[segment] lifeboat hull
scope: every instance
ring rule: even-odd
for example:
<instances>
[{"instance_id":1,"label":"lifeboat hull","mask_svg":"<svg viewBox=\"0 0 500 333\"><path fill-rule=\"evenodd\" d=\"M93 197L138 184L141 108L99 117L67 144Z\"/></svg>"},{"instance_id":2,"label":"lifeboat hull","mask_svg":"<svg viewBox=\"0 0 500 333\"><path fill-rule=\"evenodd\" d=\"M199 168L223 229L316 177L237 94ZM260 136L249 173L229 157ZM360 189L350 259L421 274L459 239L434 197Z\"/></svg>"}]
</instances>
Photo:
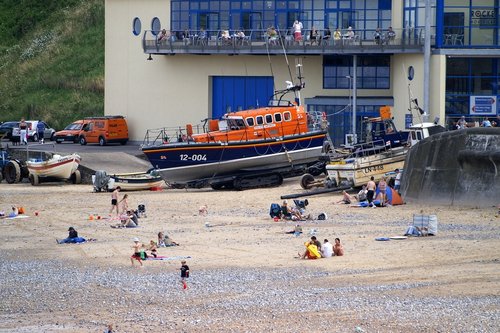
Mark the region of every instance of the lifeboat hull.
<instances>
[{"instance_id":1,"label":"lifeboat hull","mask_svg":"<svg viewBox=\"0 0 500 333\"><path fill-rule=\"evenodd\" d=\"M235 142L201 143L193 142L161 145L150 147L143 147L143 151L150 162L160 173L165 181L169 183L187 183L204 179L211 179L251 172L270 171L301 165L306 165L318 161L321 154L324 141L327 133L323 131L317 131L302 134L262 140Z\"/></svg>"}]
</instances>

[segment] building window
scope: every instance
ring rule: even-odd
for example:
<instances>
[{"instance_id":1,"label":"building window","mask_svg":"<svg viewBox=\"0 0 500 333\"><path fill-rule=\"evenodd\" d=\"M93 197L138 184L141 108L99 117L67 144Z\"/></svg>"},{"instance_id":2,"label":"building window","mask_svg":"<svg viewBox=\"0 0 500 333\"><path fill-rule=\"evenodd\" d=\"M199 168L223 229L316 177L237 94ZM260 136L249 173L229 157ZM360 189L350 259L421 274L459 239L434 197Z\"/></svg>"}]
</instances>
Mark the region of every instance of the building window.
<instances>
[{"instance_id":1,"label":"building window","mask_svg":"<svg viewBox=\"0 0 500 333\"><path fill-rule=\"evenodd\" d=\"M500 95L500 59L496 58L448 58L446 66L446 88L445 111L446 115L452 117L469 114L470 106L470 96L496 96Z\"/></svg>"},{"instance_id":2,"label":"building window","mask_svg":"<svg viewBox=\"0 0 500 333\"><path fill-rule=\"evenodd\" d=\"M295 0L282 1L208 0L171 0L171 31L182 31L186 29L193 31L205 30L214 32L224 29L235 30L242 29L247 32L267 29L271 25L284 32L291 28L296 19L300 20L304 27L304 33L308 33L313 26L321 31L324 27L346 29L350 26L359 31L361 39L371 38L377 26L385 30L391 25L392 0L333 0L319 1L307 0L303 1Z\"/></svg>"},{"instance_id":3,"label":"building window","mask_svg":"<svg viewBox=\"0 0 500 333\"><path fill-rule=\"evenodd\" d=\"M142 28L142 24L141 21L137 16L133 21L133 33L136 37L137 36L141 33Z\"/></svg>"},{"instance_id":4,"label":"building window","mask_svg":"<svg viewBox=\"0 0 500 333\"><path fill-rule=\"evenodd\" d=\"M438 2L438 6L436 9L436 19L437 23L436 36L436 46L441 47L459 48L462 47L470 48L475 47L499 47L500 32L499 19L500 21L498 0L472 1L462 1L443 0ZM419 25L423 26L423 21L419 21Z\"/></svg>"},{"instance_id":5,"label":"building window","mask_svg":"<svg viewBox=\"0 0 500 333\"><path fill-rule=\"evenodd\" d=\"M152 20L151 25L151 29L153 34L156 35L161 31L161 23L158 17L154 17Z\"/></svg>"},{"instance_id":6,"label":"building window","mask_svg":"<svg viewBox=\"0 0 500 333\"><path fill-rule=\"evenodd\" d=\"M357 89L390 89L390 57L383 55L381 56L359 56L357 67ZM323 89L351 89L349 76L353 77L352 69L353 63L351 57L344 56L325 56L323 64Z\"/></svg>"}]
</instances>

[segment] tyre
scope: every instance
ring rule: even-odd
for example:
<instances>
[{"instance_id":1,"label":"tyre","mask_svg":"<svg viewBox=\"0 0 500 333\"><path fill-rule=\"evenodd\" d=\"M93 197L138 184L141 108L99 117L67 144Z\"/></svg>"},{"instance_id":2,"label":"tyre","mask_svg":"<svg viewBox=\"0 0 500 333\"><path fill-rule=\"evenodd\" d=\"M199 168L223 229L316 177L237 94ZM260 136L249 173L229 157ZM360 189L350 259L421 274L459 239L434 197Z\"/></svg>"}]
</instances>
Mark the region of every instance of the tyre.
<instances>
[{"instance_id":1,"label":"tyre","mask_svg":"<svg viewBox=\"0 0 500 333\"><path fill-rule=\"evenodd\" d=\"M99 137L99 144L100 146L104 146L106 145L106 141L103 137Z\"/></svg>"},{"instance_id":2,"label":"tyre","mask_svg":"<svg viewBox=\"0 0 500 333\"><path fill-rule=\"evenodd\" d=\"M20 164L16 161L14 160L10 160L5 167L4 173L7 183L11 184L20 182L21 178L21 168Z\"/></svg>"},{"instance_id":3,"label":"tyre","mask_svg":"<svg viewBox=\"0 0 500 333\"><path fill-rule=\"evenodd\" d=\"M50 141L54 141L55 139L55 133L52 133L50 137Z\"/></svg>"},{"instance_id":4,"label":"tyre","mask_svg":"<svg viewBox=\"0 0 500 333\"><path fill-rule=\"evenodd\" d=\"M79 170L77 170L72 174L70 179L73 184L80 184L81 182L81 174Z\"/></svg>"},{"instance_id":5,"label":"tyre","mask_svg":"<svg viewBox=\"0 0 500 333\"><path fill-rule=\"evenodd\" d=\"M314 181L314 177L310 174L306 173L301 177L300 184L303 189L310 189L312 188L312 184Z\"/></svg>"},{"instance_id":6,"label":"tyre","mask_svg":"<svg viewBox=\"0 0 500 333\"><path fill-rule=\"evenodd\" d=\"M32 141L34 142L38 142L38 134L35 133L32 137Z\"/></svg>"},{"instance_id":7,"label":"tyre","mask_svg":"<svg viewBox=\"0 0 500 333\"><path fill-rule=\"evenodd\" d=\"M119 142L122 144L120 145L126 145L128 140L123 140Z\"/></svg>"},{"instance_id":8,"label":"tyre","mask_svg":"<svg viewBox=\"0 0 500 333\"><path fill-rule=\"evenodd\" d=\"M81 136L79 139L79 143L82 145L86 145L87 143L87 142L84 136Z\"/></svg>"},{"instance_id":9,"label":"tyre","mask_svg":"<svg viewBox=\"0 0 500 333\"><path fill-rule=\"evenodd\" d=\"M29 176L29 180L32 185L35 186L39 185L40 184L40 180L38 176L35 174L30 174Z\"/></svg>"},{"instance_id":10,"label":"tyre","mask_svg":"<svg viewBox=\"0 0 500 333\"><path fill-rule=\"evenodd\" d=\"M3 172L4 171L0 170L0 181L1 183L4 177L3 176Z\"/></svg>"}]
</instances>

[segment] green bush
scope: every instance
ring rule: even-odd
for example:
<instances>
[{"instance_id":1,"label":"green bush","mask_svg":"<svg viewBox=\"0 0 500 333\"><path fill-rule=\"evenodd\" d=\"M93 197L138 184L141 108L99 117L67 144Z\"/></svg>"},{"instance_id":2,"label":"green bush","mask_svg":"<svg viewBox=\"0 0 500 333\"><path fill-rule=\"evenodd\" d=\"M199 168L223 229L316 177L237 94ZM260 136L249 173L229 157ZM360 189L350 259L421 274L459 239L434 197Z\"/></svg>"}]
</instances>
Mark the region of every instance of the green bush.
<instances>
[{"instance_id":1,"label":"green bush","mask_svg":"<svg viewBox=\"0 0 500 333\"><path fill-rule=\"evenodd\" d=\"M61 129L74 120L89 116L104 115L104 0L26 0L21 2L12 0L0 0L0 76L0 121L16 120L22 117L33 119L43 119L56 129Z\"/></svg>"}]
</instances>

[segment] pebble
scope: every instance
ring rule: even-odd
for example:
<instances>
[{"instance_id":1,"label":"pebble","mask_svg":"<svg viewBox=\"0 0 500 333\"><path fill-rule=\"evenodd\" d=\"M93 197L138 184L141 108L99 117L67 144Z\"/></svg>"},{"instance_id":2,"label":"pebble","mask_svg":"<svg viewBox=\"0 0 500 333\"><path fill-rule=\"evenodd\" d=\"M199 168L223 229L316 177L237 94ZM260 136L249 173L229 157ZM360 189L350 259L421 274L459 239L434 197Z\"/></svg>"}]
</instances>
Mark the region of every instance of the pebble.
<instances>
[{"instance_id":1,"label":"pebble","mask_svg":"<svg viewBox=\"0 0 500 333\"><path fill-rule=\"evenodd\" d=\"M187 331L200 330L238 332L258 332L264 329L278 332L295 332L305 328L311 331L327 330L332 328L330 320L319 320L310 314L328 314L337 320L335 326L339 332L357 332L388 331L410 327L410 331L495 332L500 325L500 298L495 296L459 297L453 296L427 297L415 292L434 287L433 281L411 281L381 285L340 285L336 287L323 287L322 281L364 273L367 270L340 269L334 274L320 269L302 268L283 268L255 270L239 268L197 271L190 278L188 291L181 290L177 272L154 271L154 273L127 269L108 269L97 271L93 268L68 266L56 261L12 261L2 258L0 262L0 271L10 273L2 275L0 310L4 316L14 317L29 313L36 314L51 312L61 314L83 311L89 315L74 324L81 328L102 325L97 314L102 313L115 317L118 324L125 323L135 331L180 325ZM5 289L14 285L18 287Z\"/></svg>"}]
</instances>

